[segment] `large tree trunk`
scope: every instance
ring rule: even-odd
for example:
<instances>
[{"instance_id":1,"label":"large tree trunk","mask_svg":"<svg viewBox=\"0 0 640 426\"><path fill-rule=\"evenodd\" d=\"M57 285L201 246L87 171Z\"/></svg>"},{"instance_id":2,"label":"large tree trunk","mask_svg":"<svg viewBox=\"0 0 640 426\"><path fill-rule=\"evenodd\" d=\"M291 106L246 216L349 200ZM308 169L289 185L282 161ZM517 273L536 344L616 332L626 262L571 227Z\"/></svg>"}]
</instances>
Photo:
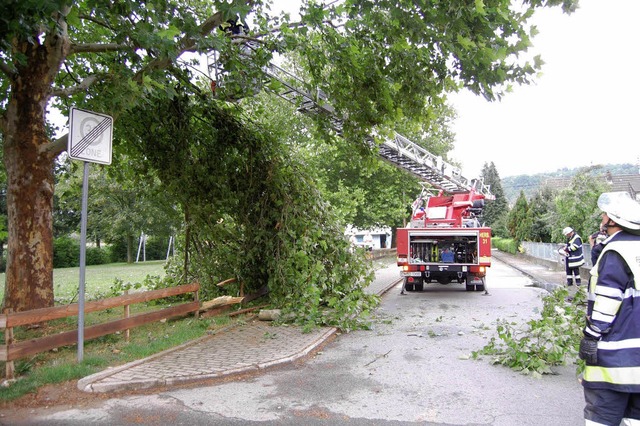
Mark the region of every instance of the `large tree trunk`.
<instances>
[{"instance_id":1,"label":"large tree trunk","mask_svg":"<svg viewBox=\"0 0 640 426\"><path fill-rule=\"evenodd\" d=\"M37 40L30 42L15 42L14 47L25 55L26 63L16 64L17 72L11 79L11 98L7 106L4 137L4 158L7 176L8 243L4 307L20 311L52 306L54 302L53 287L53 197L54 190L53 154L42 149L51 142L46 134L45 113L51 84L69 47L67 38L58 33L55 37L47 37L42 45Z\"/></svg>"}]
</instances>

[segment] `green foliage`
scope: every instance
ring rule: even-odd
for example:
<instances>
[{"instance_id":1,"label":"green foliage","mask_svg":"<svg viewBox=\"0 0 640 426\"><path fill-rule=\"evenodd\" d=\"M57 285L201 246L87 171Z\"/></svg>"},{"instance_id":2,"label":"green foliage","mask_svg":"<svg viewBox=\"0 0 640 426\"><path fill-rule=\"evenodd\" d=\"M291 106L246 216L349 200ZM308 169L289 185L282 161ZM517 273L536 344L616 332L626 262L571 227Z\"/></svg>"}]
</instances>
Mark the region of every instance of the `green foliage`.
<instances>
[{"instance_id":1,"label":"green foliage","mask_svg":"<svg viewBox=\"0 0 640 426\"><path fill-rule=\"evenodd\" d=\"M78 241L68 237L62 237L54 239L54 256L53 258L54 268L61 268L77 266L79 265L80 248Z\"/></svg>"},{"instance_id":2,"label":"green foliage","mask_svg":"<svg viewBox=\"0 0 640 426\"><path fill-rule=\"evenodd\" d=\"M367 148L367 138L375 126L395 124L406 118L421 122L434 106L443 105L447 93L465 87L490 99L497 99L514 84L530 83L540 66L540 60L528 61L521 53L528 50L536 28L527 24L536 8L562 4L565 13L572 10L576 0L529 1L516 11L506 2L492 3L439 2L427 5L411 1L347 2L324 7L311 1L302 5L300 23L292 26L287 15L274 16L269 10L270 3L237 1L122 0L114 3L102 1L9 1L0 6L0 44L3 53L2 72L7 78L0 80L0 129L17 147L36 150L47 155L22 155L20 149L5 151L14 154L11 181L32 183L34 187L51 186L50 175L38 173L53 167L56 155L64 150L63 144L52 144L46 135L45 116L28 107L47 99L66 116L71 106L107 113L115 117L157 101L171 102L184 87L192 88L195 60L184 59L184 52L216 52L223 60L227 80L251 81L246 94L254 94L263 77L262 68L277 53L296 51L309 75L309 87L327 94L339 117L349 117L342 132L354 147ZM122 195L123 205L107 203L103 206L124 213L91 225L96 241L111 229L129 240L144 229L138 221L155 215L129 215L138 194L126 187L109 193ZM175 151L168 143L162 147L174 164L163 163L157 173L175 174L175 169L194 162L178 155L189 152L183 145L192 145L195 152L208 144L198 145L209 136L202 131L197 134L174 132ZM244 21L249 13L253 19L252 37L257 40L250 61L243 57L239 38L227 35L217 27L232 16ZM247 150L224 141L218 153L214 148L208 166L222 153L228 155L226 170L237 171ZM40 287L12 284L16 274L10 274L10 292L40 292L51 295L50 271L42 270ZM190 181L180 180L181 188L168 188L168 193L182 195L181 207L186 207L186 195L193 195L201 181L214 179L203 174ZM168 115L155 115L146 120L148 132L158 136L163 125L174 131L178 120ZM9 257L11 263L30 252L15 241L8 247L18 255ZM9 225L23 230L35 219L23 215ZM211 203L217 219L220 205L232 206L230 198ZM262 195L257 185L245 195L257 202ZM332 134L326 115L317 115L326 134ZM53 191L46 191L41 206L53 205ZM247 223L230 213L244 237ZM251 154L272 159L278 156L272 152L262 153L253 147ZM226 128L210 127L219 142ZM19 123L33 131L20 133L12 123ZM194 204L204 205L202 196L196 194ZM52 247L42 247L42 256L51 254ZM145 153L153 157L158 148L152 146ZM32 214L49 216L52 212L40 210ZM43 236L52 230L43 221ZM250 206L245 198L235 208ZM193 217L202 217L203 211L195 211ZM114 151L129 149L116 144ZM73 210L62 207L62 211L73 215ZM234 183L221 178L219 184ZM241 184L231 190L247 189ZM202 167L198 170L209 172L213 169ZM240 239L240 247L250 244ZM256 247L260 237L249 245ZM147 163L143 155L136 160ZM60 229L58 235L71 228Z\"/></svg>"},{"instance_id":3,"label":"green foliage","mask_svg":"<svg viewBox=\"0 0 640 426\"><path fill-rule=\"evenodd\" d=\"M242 122L230 111L211 103L206 99L180 97L166 102L158 101L153 108L131 116L125 136L136 150L128 155L144 155L149 161L142 166L152 168L162 181L165 190L185 213L187 225L179 252L188 254L187 269L168 269L175 282L198 280L207 298L219 295L221 291L215 284L229 278L235 278L244 285L245 294L255 292L267 286L271 302L293 316L296 322L309 326L325 324L350 329L365 325L364 318L377 301L375 297L366 295L363 289L373 277L370 265L359 253L351 253L342 226L324 200L305 166L289 154L288 146L247 122ZM166 117L161 125L152 118L160 115Z\"/></svg>"},{"instance_id":4,"label":"green foliage","mask_svg":"<svg viewBox=\"0 0 640 426\"><path fill-rule=\"evenodd\" d=\"M87 224L87 239L93 241L114 243L111 262L127 261L127 250L138 248L127 247L129 243L138 242L141 232L154 235L147 238L146 249L147 260L165 259L167 242L174 229L178 227L179 217L175 207L167 197L156 178L151 174L136 176L129 171L130 165L126 156L121 156L118 162L108 168L97 166L91 167L88 181L90 194L88 201ZM54 212L56 230L64 235L80 231L81 191L82 187L83 169L75 163L68 161L58 167L55 205Z\"/></svg>"},{"instance_id":5,"label":"green foliage","mask_svg":"<svg viewBox=\"0 0 640 426\"><path fill-rule=\"evenodd\" d=\"M529 214L529 206L523 191L521 193L514 206L507 215L507 226L511 237L520 242L526 240L531 232L531 227L532 219Z\"/></svg>"},{"instance_id":6,"label":"green foliage","mask_svg":"<svg viewBox=\"0 0 640 426\"><path fill-rule=\"evenodd\" d=\"M100 368L105 366L104 361L97 357L93 357L89 356L84 359L82 363L70 362L60 363L62 364L54 363L35 369L33 363L29 362L25 363L20 363L21 369L20 374L24 376L8 387L4 387L0 388L0 400L10 401L18 398L26 394L34 392L39 388L47 384L54 384L77 379L96 373Z\"/></svg>"},{"instance_id":7,"label":"green foliage","mask_svg":"<svg viewBox=\"0 0 640 426\"><path fill-rule=\"evenodd\" d=\"M109 248L95 247L87 247L86 252L86 265L101 265L105 264L110 263L111 254Z\"/></svg>"},{"instance_id":8,"label":"green foliage","mask_svg":"<svg viewBox=\"0 0 640 426\"><path fill-rule=\"evenodd\" d=\"M525 241L544 242L552 242L551 238L553 229L551 224L554 223L555 209L554 194L552 190L547 187L544 187L535 193L533 198L529 203L529 208L527 212L527 223L530 224L530 228L524 238Z\"/></svg>"},{"instance_id":9,"label":"green foliage","mask_svg":"<svg viewBox=\"0 0 640 426\"><path fill-rule=\"evenodd\" d=\"M278 97L263 95L245 101L253 118L271 133L290 142L290 147L296 155L303 158L325 200L342 223L350 224L362 229L380 226L399 227L409 217L411 200L420 189L419 180L408 173L381 160L376 150L356 151L353 143L342 138L323 139L317 132L309 132L309 128L316 129L309 118L296 113L295 108ZM430 113L421 124L404 120L396 124L402 129L403 135L432 152L444 156L452 148L453 140L449 126L454 113L449 107L430 108Z\"/></svg>"},{"instance_id":10,"label":"green foliage","mask_svg":"<svg viewBox=\"0 0 640 426\"><path fill-rule=\"evenodd\" d=\"M489 164L485 163L481 173L481 177L485 185L489 185L492 193L495 197L495 200L487 200L485 208L484 208L482 220L487 226L492 227L492 232L497 236L496 226L506 216L509 211L509 207L506 199L504 195L499 174L493 162Z\"/></svg>"},{"instance_id":11,"label":"green foliage","mask_svg":"<svg viewBox=\"0 0 640 426\"><path fill-rule=\"evenodd\" d=\"M550 242L565 240L560 231L566 226L572 226L583 238L598 229L600 218L600 213L597 207L597 198L601 193L606 191L607 187L602 180L595 179L591 173L594 169L589 169L573 176L570 186L558 192L554 191L548 186L542 186L535 191L531 200L527 202L526 193L522 190L512 209L508 214L506 222L508 234L501 234L498 227L493 228L494 234L511 237L519 241Z\"/></svg>"},{"instance_id":12,"label":"green foliage","mask_svg":"<svg viewBox=\"0 0 640 426\"><path fill-rule=\"evenodd\" d=\"M597 200L600 194L607 191L606 187L603 182L596 180L585 174L577 174L572 180L570 187L561 191L556 198L556 209L557 213L552 236L555 241L564 241L566 238L561 234L561 230L567 226L571 226L585 241L587 236L591 234L599 229L600 217L601 213L597 206Z\"/></svg>"},{"instance_id":13,"label":"green foliage","mask_svg":"<svg viewBox=\"0 0 640 426\"><path fill-rule=\"evenodd\" d=\"M133 261L136 260L138 248L140 251L139 261L147 260L145 261L165 260L167 253L169 240L168 237L146 236L146 241L144 249L140 246L140 234L137 237L132 239L134 245L133 250ZM123 238L117 238L110 243L109 258L109 262L126 262L129 248L127 239Z\"/></svg>"},{"instance_id":14,"label":"green foliage","mask_svg":"<svg viewBox=\"0 0 640 426\"><path fill-rule=\"evenodd\" d=\"M143 289L148 290L144 286L142 281L137 281L133 283L129 282L126 282L120 278L115 278L113 283L110 288L110 297L115 297L120 296L132 290L138 290Z\"/></svg>"},{"instance_id":15,"label":"green foliage","mask_svg":"<svg viewBox=\"0 0 640 426\"><path fill-rule=\"evenodd\" d=\"M177 274L173 273L176 269L172 269L168 263L165 267L165 274L161 276L148 274L142 280L138 280L131 282L116 278L110 288L109 293L110 297L120 296L126 292L137 291L137 290L148 291L174 287L183 283L177 278ZM147 303L150 305L178 303L193 300L193 295L189 293L184 294L151 301ZM204 300L208 300L214 296L218 292L212 292L210 288L201 287L199 293L199 297Z\"/></svg>"},{"instance_id":16,"label":"green foliage","mask_svg":"<svg viewBox=\"0 0 640 426\"><path fill-rule=\"evenodd\" d=\"M507 214L501 216L492 224L491 228L493 237L498 237L506 239L510 239L510 234L507 225Z\"/></svg>"},{"instance_id":17,"label":"green foliage","mask_svg":"<svg viewBox=\"0 0 640 426\"><path fill-rule=\"evenodd\" d=\"M483 355L488 355L492 357L494 363L504 365L523 373L538 376L544 374L552 374L552 367L575 361L584 324L586 300L586 292L582 290L577 291L571 302L567 302L568 292L565 288L558 288L553 292L543 297L543 306L540 319L529 320L524 328L518 324L504 320L499 320L497 326L498 339L492 337L490 343L480 350L472 353L472 357L476 359Z\"/></svg>"},{"instance_id":18,"label":"green foliage","mask_svg":"<svg viewBox=\"0 0 640 426\"><path fill-rule=\"evenodd\" d=\"M79 266L80 260L80 245L78 240L67 236L54 239L54 268L62 268L75 267ZM86 253L85 265L97 265L106 264L111 262L111 252L108 248L86 247Z\"/></svg>"},{"instance_id":19,"label":"green foliage","mask_svg":"<svg viewBox=\"0 0 640 426\"><path fill-rule=\"evenodd\" d=\"M127 240L124 238L120 238L115 240L111 242L110 257L110 262L113 263L123 262L127 262L127 250L128 252Z\"/></svg>"},{"instance_id":20,"label":"green foliage","mask_svg":"<svg viewBox=\"0 0 640 426\"><path fill-rule=\"evenodd\" d=\"M594 179L604 180L607 174L618 175L636 175L638 170L638 166L631 163L625 163L623 164L604 164L593 166L586 168L567 168L559 169L553 172L530 175L522 175L510 176L502 178L501 182L504 189L504 194L509 203L514 203L522 190L529 200L538 192L545 187L548 180L557 181L555 180L566 179L567 183L576 175L586 173Z\"/></svg>"},{"instance_id":21,"label":"green foliage","mask_svg":"<svg viewBox=\"0 0 640 426\"><path fill-rule=\"evenodd\" d=\"M518 254L518 242L510 238L492 237L492 247L497 249L501 251L513 254Z\"/></svg>"}]
</instances>

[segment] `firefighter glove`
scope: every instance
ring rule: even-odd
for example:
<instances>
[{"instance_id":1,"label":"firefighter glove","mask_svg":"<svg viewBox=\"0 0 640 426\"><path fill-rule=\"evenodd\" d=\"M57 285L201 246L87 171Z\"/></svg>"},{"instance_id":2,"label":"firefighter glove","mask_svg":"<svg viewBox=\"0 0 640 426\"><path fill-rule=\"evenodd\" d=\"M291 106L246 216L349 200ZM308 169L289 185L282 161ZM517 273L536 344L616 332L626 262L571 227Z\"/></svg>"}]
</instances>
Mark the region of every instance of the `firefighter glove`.
<instances>
[{"instance_id":1,"label":"firefighter glove","mask_svg":"<svg viewBox=\"0 0 640 426\"><path fill-rule=\"evenodd\" d=\"M597 355L597 340L587 337L583 337L580 343L579 354L579 358L584 360L589 365L596 365L598 360Z\"/></svg>"}]
</instances>

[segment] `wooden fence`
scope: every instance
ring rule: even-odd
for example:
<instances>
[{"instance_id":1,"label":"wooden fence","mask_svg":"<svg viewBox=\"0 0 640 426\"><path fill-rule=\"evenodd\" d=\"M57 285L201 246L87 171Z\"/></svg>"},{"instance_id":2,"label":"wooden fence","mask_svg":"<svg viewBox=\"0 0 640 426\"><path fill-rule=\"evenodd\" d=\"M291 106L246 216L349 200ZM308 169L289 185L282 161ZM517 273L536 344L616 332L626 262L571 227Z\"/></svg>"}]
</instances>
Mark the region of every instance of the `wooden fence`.
<instances>
[{"instance_id":1,"label":"wooden fence","mask_svg":"<svg viewBox=\"0 0 640 426\"><path fill-rule=\"evenodd\" d=\"M198 316L200 305L198 297L198 292L200 287L198 283L193 283L180 286L125 295L96 301L87 302L84 309L86 313L104 310L117 307L124 307L124 318L91 326L84 328L84 339L88 340L125 330L127 334L129 329L153 322L172 317L194 313ZM15 375L14 360L63 346L77 344L78 330L74 330L19 342L14 341L13 327L34 325L47 321L79 315L78 303L14 313L8 312L0 315L0 328L5 330L5 344L0 346L0 361L6 361L6 379L13 379ZM194 300L159 310L129 317L129 305L188 293L194 293Z\"/></svg>"}]
</instances>

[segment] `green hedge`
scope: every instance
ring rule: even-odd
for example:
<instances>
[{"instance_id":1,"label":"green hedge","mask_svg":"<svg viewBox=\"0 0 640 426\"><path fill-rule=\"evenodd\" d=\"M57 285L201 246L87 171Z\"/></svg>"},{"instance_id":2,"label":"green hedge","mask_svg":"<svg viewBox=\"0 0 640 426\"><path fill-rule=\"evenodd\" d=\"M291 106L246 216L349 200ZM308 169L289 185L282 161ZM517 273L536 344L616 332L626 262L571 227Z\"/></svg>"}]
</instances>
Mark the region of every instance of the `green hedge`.
<instances>
[{"instance_id":1,"label":"green hedge","mask_svg":"<svg viewBox=\"0 0 640 426\"><path fill-rule=\"evenodd\" d=\"M66 236L54 239L53 258L54 268L78 267L80 262L80 245L78 240ZM88 247L86 253L86 265L96 265L110 263L110 252L109 248Z\"/></svg>"},{"instance_id":2,"label":"green hedge","mask_svg":"<svg viewBox=\"0 0 640 426\"><path fill-rule=\"evenodd\" d=\"M519 244L515 240L511 239L496 237L492 237L492 247L496 248L502 251L513 254L518 254L518 248Z\"/></svg>"}]
</instances>

